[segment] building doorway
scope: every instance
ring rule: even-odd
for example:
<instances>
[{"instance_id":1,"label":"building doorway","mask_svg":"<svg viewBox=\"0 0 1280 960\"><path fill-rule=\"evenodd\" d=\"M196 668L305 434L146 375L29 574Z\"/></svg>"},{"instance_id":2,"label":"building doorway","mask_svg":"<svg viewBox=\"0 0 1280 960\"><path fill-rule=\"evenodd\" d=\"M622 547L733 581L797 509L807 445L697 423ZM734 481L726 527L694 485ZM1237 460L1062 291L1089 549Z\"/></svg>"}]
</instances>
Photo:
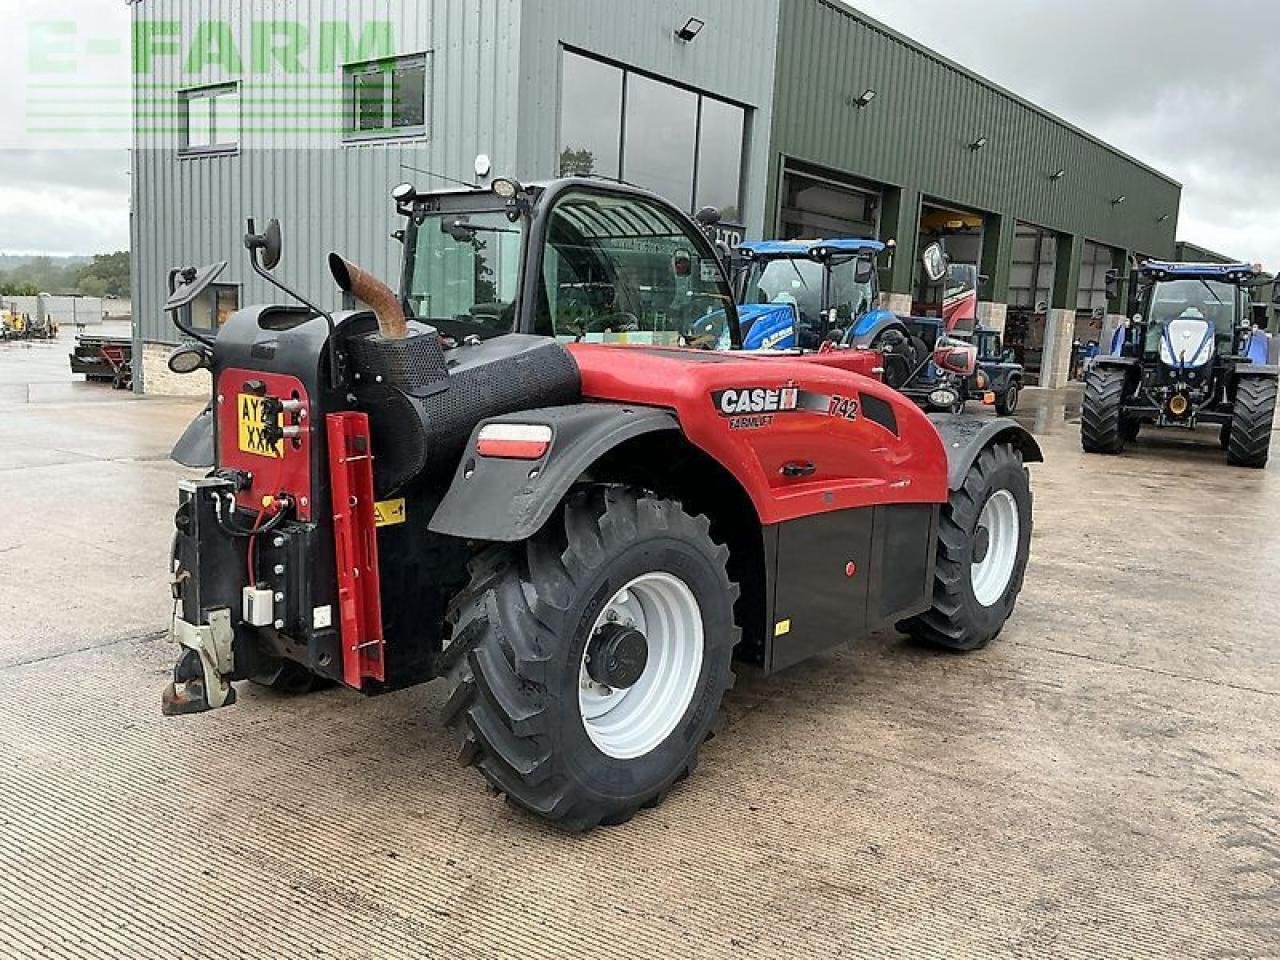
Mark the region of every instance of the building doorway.
<instances>
[{"instance_id":1,"label":"building doorway","mask_svg":"<svg viewBox=\"0 0 1280 960\"><path fill-rule=\"evenodd\" d=\"M1046 327L1056 266L1057 238L1054 233L1031 224L1018 222L1016 226L1010 277L1009 301L1004 344L1013 350L1016 361L1024 365L1029 383L1038 383L1043 359Z\"/></svg>"},{"instance_id":2,"label":"building doorway","mask_svg":"<svg viewBox=\"0 0 1280 960\"><path fill-rule=\"evenodd\" d=\"M944 318L947 330L971 333L976 323L977 305L983 280L979 272L982 254L984 221L982 215L969 211L927 203L922 206L917 250L922 250L931 243L941 243L950 261L948 273L940 283L929 282L919 264L915 265L913 289L913 315Z\"/></svg>"},{"instance_id":3,"label":"building doorway","mask_svg":"<svg viewBox=\"0 0 1280 960\"><path fill-rule=\"evenodd\" d=\"M784 172L778 226L780 239L878 238L881 197L878 191L855 186L820 174L788 167Z\"/></svg>"}]
</instances>

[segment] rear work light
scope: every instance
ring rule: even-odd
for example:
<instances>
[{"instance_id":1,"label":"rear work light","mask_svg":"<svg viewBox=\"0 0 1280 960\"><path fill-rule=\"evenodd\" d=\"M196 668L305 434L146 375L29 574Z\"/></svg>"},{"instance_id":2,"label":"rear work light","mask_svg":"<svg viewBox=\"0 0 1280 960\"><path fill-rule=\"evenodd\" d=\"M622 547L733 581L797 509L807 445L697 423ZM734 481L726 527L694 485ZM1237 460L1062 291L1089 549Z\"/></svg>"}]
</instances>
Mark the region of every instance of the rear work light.
<instances>
[{"instance_id":1,"label":"rear work light","mask_svg":"<svg viewBox=\"0 0 1280 960\"><path fill-rule=\"evenodd\" d=\"M541 459L550 447L553 435L551 427L543 425L495 423L482 427L479 433L476 446L477 453L483 457L534 461Z\"/></svg>"}]
</instances>

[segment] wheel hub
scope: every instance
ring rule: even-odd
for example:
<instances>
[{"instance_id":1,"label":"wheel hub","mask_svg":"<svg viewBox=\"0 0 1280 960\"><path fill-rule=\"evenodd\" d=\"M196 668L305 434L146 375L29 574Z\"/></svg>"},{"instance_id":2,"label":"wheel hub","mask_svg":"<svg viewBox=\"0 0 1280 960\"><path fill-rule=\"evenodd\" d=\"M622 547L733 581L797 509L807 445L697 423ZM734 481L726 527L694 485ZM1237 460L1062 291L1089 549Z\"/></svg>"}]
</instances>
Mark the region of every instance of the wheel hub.
<instances>
[{"instance_id":1,"label":"wheel hub","mask_svg":"<svg viewBox=\"0 0 1280 960\"><path fill-rule=\"evenodd\" d=\"M614 622L609 622L600 627L593 635L588 644L585 663L588 674L596 683L614 689L630 689L643 674L648 661L648 642L644 634L637 629Z\"/></svg>"}]
</instances>

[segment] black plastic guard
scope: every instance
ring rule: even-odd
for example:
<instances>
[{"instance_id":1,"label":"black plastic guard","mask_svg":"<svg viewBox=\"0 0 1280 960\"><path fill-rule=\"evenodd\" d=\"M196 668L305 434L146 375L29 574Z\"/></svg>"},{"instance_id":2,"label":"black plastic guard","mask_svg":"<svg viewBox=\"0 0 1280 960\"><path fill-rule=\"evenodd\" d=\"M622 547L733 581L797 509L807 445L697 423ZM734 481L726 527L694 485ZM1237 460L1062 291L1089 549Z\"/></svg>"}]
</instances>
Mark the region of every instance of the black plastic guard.
<instances>
[{"instance_id":1,"label":"black plastic guard","mask_svg":"<svg viewBox=\"0 0 1280 960\"><path fill-rule=\"evenodd\" d=\"M962 485L973 463L984 449L996 443L1009 443L1020 451L1024 462L1044 462L1043 453L1038 443L1029 431L1015 420L1004 418L994 419L970 415L932 414L930 418L942 438L948 457L948 488L955 491Z\"/></svg>"},{"instance_id":2,"label":"black plastic guard","mask_svg":"<svg viewBox=\"0 0 1280 960\"><path fill-rule=\"evenodd\" d=\"M680 429L676 417L667 410L603 403L571 405L524 411L483 421L474 429L452 483L429 525L432 532L465 539L498 542L517 542L529 538L543 526L574 483L605 454L629 439L656 431ZM489 423L513 423L551 426L553 433L551 449L541 461L486 458L475 453L479 431Z\"/></svg>"},{"instance_id":3,"label":"black plastic guard","mask_svg":"<svg viewBox=\"0 0 1280 960\"><path fill-rule=\"evenodd\" d=\"M1269 379L1273 380L1280 379L1280 367L1271 365L1261 365L1241 363L1234 367L1234 376L1238 379Z\"/></svg>"},{"instance_id":4,"label":"black plastic guard","mask_svg":"<svg viewBox=\"0 0 1280 960\"><path fill-rule=\"evenodd\" d=\"M171 451L170 458L183 466L195 469L211 469L214 465L214 419L211 405L207 405L203 411L190 423Z\"/></svg>"}]
</instances>

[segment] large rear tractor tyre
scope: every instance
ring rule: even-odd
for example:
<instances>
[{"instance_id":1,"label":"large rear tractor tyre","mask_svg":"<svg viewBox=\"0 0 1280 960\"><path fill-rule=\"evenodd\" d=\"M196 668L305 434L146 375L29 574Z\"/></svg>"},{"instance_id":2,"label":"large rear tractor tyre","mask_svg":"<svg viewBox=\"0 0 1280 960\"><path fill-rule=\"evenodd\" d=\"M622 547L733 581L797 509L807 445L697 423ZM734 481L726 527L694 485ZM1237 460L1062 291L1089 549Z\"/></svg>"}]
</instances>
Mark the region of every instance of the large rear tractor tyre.
<instances>
[{"instance_id":1,"label":"large rear tractor tyre","mask_svg":"<svg viewBox=\"0 0 1280 960\"><path fill-rule=\"evenodd\" d=\"M1016 604L1029 558L1032 527L1032 498L1029 477L1019 452L1008 444L998 444L984 450L973 464L962 486L953 492L942 511L937 548L932 609L898 625L898 629L922 641L954 651L971 651L985 647L998 636Z\"/></svg>"},{"instance_id":2,"label":"large rear tractor tyre","mask_svg":"<svg viewBox=\"0 0 1280 960\"><path fill-rule=\"evenodd\" d=\"M1227 442L1228 463L1234 466L1258 469L1264 468L1268 461L1277 397L1277 381L1273 379L1248 377L1240 379L1237 386L1233 417Z\"/></svg>"},{"instance_id":3,"label":"large rear tractor tyre","mask_svg":"<svg viewBox=\"0 0 1280 960\"><path fill-rule=\"evenodd\" d=\"M656 805L695 765L698 750L711 731L725 691L733 684L732 652L740 637L732 611L739 591L727 574L728 549L711 539L707 518L688 515L679 503L620 486L591 486L571 494L561 512L527 543L490 547L472 563L472 580L450 608L448 641L443 653L450 693L442 717L460 745L460 761L477 766L487 780L514 803L569 830L625 822L643 807Z\"/></svg>"},{"instance_id":4,"label":"large rear tractor tyre","mask_svg":"<svg viewBox=\"0 0 1280 960\"><path fill-rule=\"evenodd\" d=\"M1123 451L1126 440L1123 422L1123 402L1127 381L1126 370L1094 366L1086 376L1082 410L1081 429L1082 446L1086 452L1117 455Z\"/></svg>"}]
</instances>

